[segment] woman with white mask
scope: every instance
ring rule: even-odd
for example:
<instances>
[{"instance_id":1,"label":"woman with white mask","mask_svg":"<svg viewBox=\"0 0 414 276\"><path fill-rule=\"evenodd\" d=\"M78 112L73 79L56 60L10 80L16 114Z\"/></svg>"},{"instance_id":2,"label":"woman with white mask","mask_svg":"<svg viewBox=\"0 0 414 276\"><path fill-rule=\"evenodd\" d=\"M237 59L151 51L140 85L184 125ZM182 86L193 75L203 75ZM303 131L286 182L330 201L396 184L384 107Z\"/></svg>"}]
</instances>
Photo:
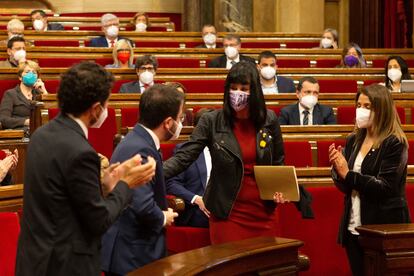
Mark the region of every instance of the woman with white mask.
<instances>
[{"instance_id":1,"label":"woman with white mask","mask_svg":"<svg viewBox=\"0 0 414 276\"><path fill-rule=\"evenodd\" d=\"M410 219L405 193L407 169L408 145L407 139L401 127L400 121L391 95L383 85L375 84L362 88L356 95L356 124L355 131L347 139L345 148L337 147L333 143L329 149L329 158L333 167L332 176L336 186L345 196L344 211L340 225L339 237L338 241L346 250L353 275L363 275L364 261L363 250L358 241L359 234L355 227L368 224L386 224L409 223Z\"/></svg>"},{"instance_id":2,"label":"woman with white mask","mask_svg":"<svg viewBox=\"0 0 414 276\"><path fill-rule=\"evenodd\" d=\"M400 56L390 56L387 60L385 67L385 85L390 92L401 92L401 80L410 80L411 78L406 61Z\"/></svg>"},{"instance_id":3,"label":"woman with white mask","mask_svg":"<svg viewBox=\"0 0 414 276\"><path fill-rule=\"evenodd\" d=\"M328 28L324 30L324 31L321 39L319 48L326 49L338 49L338 31L332 28Z\"/></svg>"},{"instance_id":4,"label":"woman with white mask","mask_svg":"<svg viewBox=\"0 0 414 276\"><path fill-rule=\"evenodd\" d=\"M149 18L147 13L141 12L139 12L135 14L131 22L135 27L135 31L138 32L146 32L150 24L149 23Z\"/></svg>"}]
</instances>

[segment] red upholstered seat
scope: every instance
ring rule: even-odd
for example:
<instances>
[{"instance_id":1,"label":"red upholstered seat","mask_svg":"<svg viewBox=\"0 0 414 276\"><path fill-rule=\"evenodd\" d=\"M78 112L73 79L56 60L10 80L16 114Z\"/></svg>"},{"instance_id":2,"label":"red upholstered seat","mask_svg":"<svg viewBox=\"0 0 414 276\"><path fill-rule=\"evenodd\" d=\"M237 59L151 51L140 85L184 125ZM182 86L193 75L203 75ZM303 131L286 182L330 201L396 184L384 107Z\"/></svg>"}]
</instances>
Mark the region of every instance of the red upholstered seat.
<instances>
[{"instance_id":1,"label":"red upholstered seat","mask_svg":"<svg viewBox=\"0 0 414 276\"><path fill-rule=\"evenodd\" d=\"M0 80L0 100L1 100L3 96L6 91L13 88L17 86L20 82L18 79L17 74L16 75L16 79L6 79Z\"/></svg>"},{"instance_id":2,"label":"red upholstered seat","mask_svg":"<svg viewBox=\"0 0 414 276\"><path fill-rule=\"evenodd\" d=\"M311 167L312 165L312 157L311 146L309 142L307 141L285 141L284 143L285 159L285 164L288 165L298 167Z\"/></svg>"},{"instance_id":3,"label":"red upholstered seat","mask_svg":"<svg viewBox=\"0 0 414 276\"><path fill-rule=\"evenodd\" d=\"M186 227L182 226L170 226L166 228L167 246L168 252L173 254L195 249L210 245L211 244L210 239L209 233L209 229L207 228Z\"/></svg>"},{"instance_id":4,"label":"red upholstered seat","mask_svg":"<svg viewBox=\"0 0 414 276\"><path fill-rule=\"evenodd\" d=\"M0 261L0 275L6 276L15 274L15 267L16 255L17 249L18 237L20 230L19 218L17 213L13 212L0 212Z\"/></svg>"},{"instance_id":5,"label":"red upholstered seat","mask_svg":"<svg viewBox=\"0 0 414 276\"><path fill-rule=\"evenodd\" d=\"M200 68L200 59L196 58L158 58L159 66L161 68Z\"/></svg>"},{"instance_id":6,"label":"red upholstered seat","mask_svg":"<svg viewBox=\"0 0 414 276\"><path fill-rule=\"evenodd\" d=\"M122 84L133 81L134 80L130 80L122 79L121 80L117 80L115 81L111 92L114 93L119 93L120 88L122 85Z\"/></svg>"},{"instance_id":7,"label":"red upholstered seat","mask_svg":"<svg viewBox=\"0 0 414 276\"><path fill-rule=\"evenodd\" d=\"M320 87L320 92L323 93L356 93L358 89L357 82L356 80L344 80L334 79L330 79L328 80L318 80Z\"/></svg>"},{"instance_id":8,"label":"red upholstered seat","mask_svg":"<svg viewBox=\"0 0 414 276\"><path fill-rule=\"evenodd\" d=\"M173 156L173 152L176 145L175 143L161 143L160 148L162 154L163 160L166 160Z\"/></svg>"},{"instance_id":9,"label":"red upholstered seat","mask_svg":"<svg viewBox=\"0 0 414 276\"><path fill-rule=\"evenodd\" d=\"M404 107L398 107L397 105L396 110L401 122L401 124L405 124L406 122L405 110Z\"/></svg>"},{"instance_id":10,"label":"red upholstered seat","mask_svg":"<svg viewBox=\"0 0 414 276\"><path fill-rule=\"evenodd\" d=\"M280 112L283 107L284 106L267 106L267 109L273 110L278 117L280 114Z\"/></svg>"},{"instance_id":11,"label":"red upholstered seat","mask_svg":"<svg viewBox=\"0 0 414 276\"><path fill-rule=\"evenodd\" d=\"M336 147L340 145L343 146L345 145L345 140L335 140L333 141L317 141L317 159L318 157L317 166L320 167L325 167L330 166L329 159L329 146L333 143L335 143Z\"/></svg>"},{"instance_id":12,"label":"red upholstered seat","mask_svg":"<svg viewBox=\"0 0 414 276\"><path fill-rule=\"evenodd\" d=\"M132 108L121 108L121 126L124 127L134 127L138 120L139 112L139 108L134 108L130 107Z\"/></svg>"},{"instance_id":13,"label":"red upholstered seat","mask_svg":"<svg viewBox=\"0 0 414 276\"><path fill-rule=\"evenodd\" d=\"M408 143L409 143L408 154L408 165L414 165L414 140L409 140ZM414 214L413 212L412 214Z\"/></svg>"},{"instance_id":14,"label":"red upholstered seat","mask_svg":"<svg viewBox=\"0 0 414 276\"><path fill-rule=\"evenodd\" d=\"M277 62L278 67L281 68L309 68L310 66L310 60L308 59L278 59Z\"/></svg>"},{"instance_id":15,"label":"red upholstered seat","mask_svg":"<svg viewBox=\"0 0 414 276\"><path fill-rule=\"evenodd\" d=\"M340 64L340 59L317 59L317 63L316 67L319 68L334 68Z\"/></svg>"},{"instance_id":16,"label":"red upholstered seat","mask_svg":"<svg viewBox=\"0 0 414 276\"><path fill-rule=\"evenodd\" d=\"M60 79L50 79L48 80L44 80L45 86L48 92L48 93L55 94L57 93L60 83Z\"/></svg>"},{"instance_id":17,"label":"red upholstered seat","mask_svg":"<svg viewBox=\"0 0 414 276\"><path fill-rule=\"evenodd\" d=\"M287 48L314 48L319 46L319 42L317 41L307 41L309 42L303 41L298 41L296 42L287 42L286 45Z\"/></svg>"},{"instance_id":18,"label":"red upholstered seat","mask_svg":"<svg viewBox=\"0 0 414 276\"><path fill-rule=\"evenodd\" d=\"M79 41L75 40L35 40L34 43L35 46L55 46L60 47L58 46L67 47L79 47ZM72 30L72 27L70 27L70 30Z\"/></svg>"},{"instance_id":19,"label":"red upholstered seat","mask_svg":"<svg viewBox=\"0 0 414 276\"><path fill-rule=\"evenodd\" d=\"M356 110L355 106L339 106L337 109L337 123L340 124L355 124Z\"/></svg>"},{"instance_id":20,"label":"red upholstered seat","mask_svg":"<svg viewBox=\"0 0 414 276\"><path fill-rule=\"evenodd\" d=\"M345 252L337 242L337 237L339 225L343 210L343 194L334 187L320 187L316 188L307 188L313 198L312 207L315 217L314 219L302 219L300 213L292 203L278 205L277 210L280 220L281 236L287 238L292 238L304 241L304 246L299 250L310 258L311 262L309 271L305 272L301 272L301 275L331 275L340 276L351 275Z\"/></svg>"}]
</instances>

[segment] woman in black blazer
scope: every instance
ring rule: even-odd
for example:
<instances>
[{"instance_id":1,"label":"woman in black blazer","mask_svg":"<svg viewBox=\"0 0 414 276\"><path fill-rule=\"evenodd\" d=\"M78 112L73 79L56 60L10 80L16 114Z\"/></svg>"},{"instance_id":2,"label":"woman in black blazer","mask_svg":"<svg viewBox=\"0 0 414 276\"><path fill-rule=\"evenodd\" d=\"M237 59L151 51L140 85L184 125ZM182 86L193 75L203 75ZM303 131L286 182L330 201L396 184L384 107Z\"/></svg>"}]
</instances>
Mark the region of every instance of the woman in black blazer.
<instances>
[{"instance_id":1,"label":"woman in black blazer","mask_svg":"<svg viewBox=\"0 0 414 276\"><path fill-rule=\"evenodd\" d=\"M376 224L410 223L410 220L405 191L407 169L408 147L407 139L402 129L391 95L384 86L376 84L362 88L356 95L356 127L354 133L348 137L343 151L340 145L337 149L333 143L329 148L330 161L333 166L332 174L336 185L345 195L345 206L340 228L338 240L346 249L351 268L354 275L363 275L363 251L358 242L358 233L355 228L361 225Z\"/></svg>"},{"instance_id":2,"label":"woman in black blazer","mask_svg":"<svg viewBox=\"0 0 414 276\"><path fill-rule=\"evenodd\" d=\"M46 94L48 93L43 82L39 77L40 69L37 63L29 60L26 61L20 63L18 67L18 75L20 82L16 87L6 91L2 99L0 106L0 120L3 129L28 129L30 121L31 103L38 94Z\"/></svg>"}]
</instances>

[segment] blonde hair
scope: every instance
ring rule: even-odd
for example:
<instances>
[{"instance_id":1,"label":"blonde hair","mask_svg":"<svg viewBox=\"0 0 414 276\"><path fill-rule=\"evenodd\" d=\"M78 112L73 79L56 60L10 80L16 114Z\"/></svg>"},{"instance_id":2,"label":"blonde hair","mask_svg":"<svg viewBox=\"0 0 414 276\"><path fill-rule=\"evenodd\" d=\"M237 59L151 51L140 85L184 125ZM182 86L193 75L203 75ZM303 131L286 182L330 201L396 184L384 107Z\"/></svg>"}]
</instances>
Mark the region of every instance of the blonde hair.
<instances>
[{"instance_id":1,"label":"blonde hair","mask_svg":"<svg viewBox=\"0 0 414 276\"><path fill-rule=\"evenodd\" d=\"M393 135L402 143L408 145L407 137L406 136L402 129L400 120L395 107L391 94L385 86L377 84L374 84L360 88L356 96L356 103L361 95L362 94L368 97L371 105L372 127L373 133L376 138L376 140L373 145L374 148L378 148L383 141L390 136ZM362 143L367 131L366 129L361 129L356 127L356 143Z\"/></svg>"},{"instance_id":2,"label":"blonde hair","mask_svg":"<svg viewBox=\"0 0 414 276\"><path fill-rule=\"evenodd\" d=\"M118 56L118 52L120 49L124 49L128 48L130 53L130 57L128 62L128 66L131 67L133 66L134 53L133 48L131 44L128 40L124 39L119 39L115 44L113 50L113 55L114 65L119 66L120 64L120 63L117 56Z\"/></svg>"},{"instance_id":3,"label":"blonde hair","mask_svg":"<svg viewBox=\"0 0 414 276\"><path fill-rule=\"evenodd\" d=\"M18 76L21 77L23 72L26 67L29 67L35 71L39 78L40 72L40 68L38 64L38 63L35 62L30 60L25 60L27 61L21 62L19 63L18 68Z\"/></svg>"},{"instance_id":4,"label":"blonde hair","mask_svg":"<svg viewBox=\"0 0 414 276\"><path fill-rule=\"evenodd\" d=\"M10 32L13 30L18 29L22 30L23 32L24 28L24 25L22 21L18 19L14 18L15 19L11 19L7 24L7 31Z\"/></svg>"}]
</instances>

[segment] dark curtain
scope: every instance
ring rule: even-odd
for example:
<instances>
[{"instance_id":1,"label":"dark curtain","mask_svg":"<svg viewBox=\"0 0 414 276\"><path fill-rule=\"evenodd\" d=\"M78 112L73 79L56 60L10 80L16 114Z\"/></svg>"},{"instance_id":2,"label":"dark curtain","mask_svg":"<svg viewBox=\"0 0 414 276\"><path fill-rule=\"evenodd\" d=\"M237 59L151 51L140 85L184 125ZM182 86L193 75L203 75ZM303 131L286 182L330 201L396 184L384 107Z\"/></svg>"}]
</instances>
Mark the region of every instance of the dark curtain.
<instances>
[{"instance_id":1,"label":"dark curtain","mask_svg":"<svg viewBox=\"0 0 414 276\"><path fill-rule=\"evenodd\" d=\"M384 7L384 47L389 48L403 48L412 47L412 32L413 26L412 22L413 10L413 0L386 0Z\"/></svg>"}]
</instances>

